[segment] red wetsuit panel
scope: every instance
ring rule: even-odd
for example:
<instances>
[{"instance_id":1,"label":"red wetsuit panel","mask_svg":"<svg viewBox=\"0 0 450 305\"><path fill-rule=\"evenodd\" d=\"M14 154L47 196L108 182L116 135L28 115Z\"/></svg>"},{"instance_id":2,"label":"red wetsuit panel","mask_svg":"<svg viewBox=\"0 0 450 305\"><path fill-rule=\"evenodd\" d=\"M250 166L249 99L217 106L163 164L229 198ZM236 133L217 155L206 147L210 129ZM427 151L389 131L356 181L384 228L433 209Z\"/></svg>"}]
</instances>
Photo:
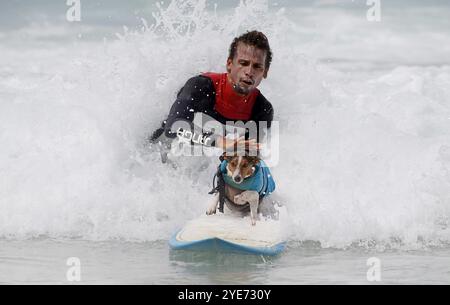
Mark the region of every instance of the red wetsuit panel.
<instances>
[{"instance_id":1,"label":"red wetsuit panel","mask_svg":"<svg viewBox=\"0 0 450 305\"><path fill-rule=\"evenodd\" d=\"M227 79L227 73L204 73L203 75L211 79L214 85L216 97L215 108L216 111L226 118L232 120L243 120L247 121L250 120L254 104L259 93L259 89L255 89L246 96L242 96L236 93Z\"/></svg>"}]
</instances>

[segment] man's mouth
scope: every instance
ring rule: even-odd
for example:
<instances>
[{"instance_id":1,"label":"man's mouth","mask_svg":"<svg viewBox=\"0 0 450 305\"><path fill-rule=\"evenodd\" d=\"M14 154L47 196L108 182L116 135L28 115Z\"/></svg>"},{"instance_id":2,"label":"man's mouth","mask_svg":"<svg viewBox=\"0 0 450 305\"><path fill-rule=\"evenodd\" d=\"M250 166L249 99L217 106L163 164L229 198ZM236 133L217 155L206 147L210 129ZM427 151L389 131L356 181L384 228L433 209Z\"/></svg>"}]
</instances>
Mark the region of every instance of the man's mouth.
<instances>
[{"instance_id":1,"label":"man's mouth","mask_svg":"<svg viewBox=\"0 0 450 305\"><path fill-rule=\"evenodd\" d=\"M253 85L253 81L249 80L241 80L241 84L242 83L248 86L249 86Z\"/></svg>"}]
</instances>

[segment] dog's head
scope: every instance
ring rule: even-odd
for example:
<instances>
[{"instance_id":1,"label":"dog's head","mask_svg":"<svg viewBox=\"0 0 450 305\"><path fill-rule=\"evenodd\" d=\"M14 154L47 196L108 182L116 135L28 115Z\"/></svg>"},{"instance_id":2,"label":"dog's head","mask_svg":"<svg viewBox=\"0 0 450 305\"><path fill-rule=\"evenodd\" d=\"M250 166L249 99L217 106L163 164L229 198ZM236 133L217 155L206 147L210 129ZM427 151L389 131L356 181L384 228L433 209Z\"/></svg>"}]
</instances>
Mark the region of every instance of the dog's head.
<instances>
[{"instance_id":1,"label":"dog's head","mask_svg":"<svg viewBox=\"0 0 450 305\"><path fill-rule=\"evenodd\" d=\"M247 178L253 175L256 169L256 166L261 160L259 156L238 155L236 152L234 155L225 154L221 156L221 160L225 160L228 161L227 168L227 175L232 178L235 183L239 184L243 182Z\"/></svg>"}]
</instances>

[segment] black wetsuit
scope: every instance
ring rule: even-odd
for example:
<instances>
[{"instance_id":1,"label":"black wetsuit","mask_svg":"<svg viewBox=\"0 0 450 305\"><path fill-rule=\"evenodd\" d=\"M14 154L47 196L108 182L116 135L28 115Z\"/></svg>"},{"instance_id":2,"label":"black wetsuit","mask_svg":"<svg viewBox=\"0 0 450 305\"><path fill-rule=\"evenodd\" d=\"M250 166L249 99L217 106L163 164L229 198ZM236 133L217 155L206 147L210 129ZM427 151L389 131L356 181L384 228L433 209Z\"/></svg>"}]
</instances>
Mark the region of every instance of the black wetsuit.
<instances>
[{"instance_id":1,"label":"black wetsuit","mask_svg":"<svg viewBox=\"0 0 450 305\"><path fill-rule=\"evenodd\" d=\"M160 136L164 133L167 138L174 138L177 136L176 131L171 130L172 125L177 121L181 120L186 121L192 124L195 112L200 112L205 114L225 125L227 121L231 121L236 122L236 120L230 119L223 116L215 110L215 104L216 100L215 93L215 88L211 79L202 75L190 78L178 93L177 98L171 108L167 119L163 122L161 127L152 134L151 139L152 142L157 141ZM250 120L241 120L242 122L255 121L258 133L257 138L258 143L262 139L264 135L259 133L259 123L263 121L267 122L267 128L270 128L274 112L271 103L260 93L259 93L254 104ZM246 139L250 139L248 130L246 133ZM212 146L215 144L213 139L209 144Z\"/></svg>"}]
</instances>

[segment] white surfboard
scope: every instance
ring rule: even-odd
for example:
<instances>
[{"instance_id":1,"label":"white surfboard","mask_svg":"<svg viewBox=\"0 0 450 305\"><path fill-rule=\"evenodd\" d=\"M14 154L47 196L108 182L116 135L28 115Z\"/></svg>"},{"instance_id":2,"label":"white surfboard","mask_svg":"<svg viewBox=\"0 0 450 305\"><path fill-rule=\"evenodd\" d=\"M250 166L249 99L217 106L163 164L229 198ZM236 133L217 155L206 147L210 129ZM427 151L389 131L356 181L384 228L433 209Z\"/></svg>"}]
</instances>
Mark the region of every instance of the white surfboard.
<instances>
[{"instance_id":1,"label":"white surfboard","mask_svg":"<svg viewBox=\"0 0 450 305\"><path fill-rule=\"evenodd\" d=\"M190 221L181 229L174 234L169 242L172 249L179 250L200 250L234 252L242 252L254 254L271 255L276 255L280 253L285 249L286 241L286 231L282 221L278 221L269 219L262 219L258 221L255 226L252 226L249 217L245 218L219 213L211 216L204 215Z\"/></svg>"}]
</instances>

